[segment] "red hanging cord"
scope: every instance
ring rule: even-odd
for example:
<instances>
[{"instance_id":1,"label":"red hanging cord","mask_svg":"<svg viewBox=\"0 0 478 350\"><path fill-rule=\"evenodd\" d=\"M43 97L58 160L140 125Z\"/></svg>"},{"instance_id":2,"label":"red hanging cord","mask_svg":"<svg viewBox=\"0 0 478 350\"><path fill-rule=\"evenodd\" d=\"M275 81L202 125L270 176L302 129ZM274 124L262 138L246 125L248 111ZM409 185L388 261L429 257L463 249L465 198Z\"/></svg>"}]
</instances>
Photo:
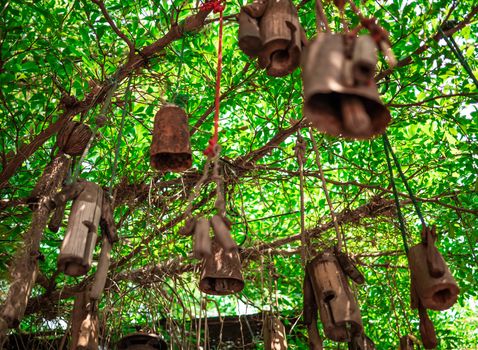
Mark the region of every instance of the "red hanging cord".
<instances>
[{"instance_id":1,"label":"red hanging cord","mask_svg":"<svg viewBox=\"0 0 478 350\"><path fill-rule=\"evenodd\" d=\"M223 21L223 11L225 6L222 4L224 0L213 0L202 4L201 11L209 11L213 10L216 14L218 11L220 15L219 20L219 35L218 56L216 77L215 92L215 102L214 125L214 131L213 135L209 141L208 147L204 150L204 154L210 157L215 156L215 149L218 141L219 121L220 95L221 82L222 68L222 55Z\"/></svg>"}]
</instances>

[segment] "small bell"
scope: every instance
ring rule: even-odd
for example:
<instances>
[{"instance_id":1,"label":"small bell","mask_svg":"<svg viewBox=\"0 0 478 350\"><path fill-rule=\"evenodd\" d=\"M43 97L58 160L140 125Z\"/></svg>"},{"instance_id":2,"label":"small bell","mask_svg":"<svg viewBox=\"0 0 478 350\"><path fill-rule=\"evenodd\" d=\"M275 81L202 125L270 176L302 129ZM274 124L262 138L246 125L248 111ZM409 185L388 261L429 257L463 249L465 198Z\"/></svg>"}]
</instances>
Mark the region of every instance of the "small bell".
<instances>
[{"instance_id":1,"label":"small bell","mask_svg":"<svg viewBox=\"0 0 478 350\"><path fill-rule=\"evenodd\" d=\"M291 0L273 0L268 2L265 12L261 19L259 24L262 42L262 48L259 54L259 66L266 69L268 75L276 77L284 76L293 72L299 66L302 48L301 37L301 32L302 28L298 20L297 11Z\"/></svg>"},{"instance_id":2,"label":"small bell","mask_svg":"<svg viewBox=\"0 0 478 350\"><path fill-rule=\"evenodd\" d=\"M325 251L312 260L307 266L308 272L315 296L324 330L326 336L332 340L340 342L350 342L354 336L362 333L363 329L360 311L344 274L333 252L329 251Z\"/></svg>"},{"instance_id":3,"label":"small bell","mask_svg":"<svg viewBox=\"0 0 478 350\"><path fill-rule=\"evenodd\" d=\"M287 344L286 331L285 327L278 317L274 317L276 316L266 313L263 326L264 346L264 350L284 350L288 348Z\"/></svg>"},{"instance_id":4,"label":"small bell","mask_svg":"<svg viewBox=\"0 0 478 350\"><path fill-rule=\"evenodd\" d=\"M426 241L410 248L408 255L408 259L411 273L411 280L412 288L416 293L416 297L412 299L412 308L417 308L420 301L424 308L435 310L445 310L454 305L458 297L459 289L452 275L443 258L435 246L432 231L425 227L424 234L428 237Z\"/></svg>"},{"instance_id":5,"label":"small bell","mask_svg":"<svg viewBox=\"0 0 478 350\"><path fill-rule=\"evenodd\" d=\"M57 144L61 151L71 156L81 155L87 146L93 134L92 130L86 125L82 123L73 121L68 121L65 125L58 133Z\"/></svg>"},{"instance_id":6,"label":"small bell","mask_svg":"<svg viewBox=\"0 0 478 350\"><path fill-rule=\"evenodd\" d=\"M228 253L213 239L211 244L212 250L212 255L203 259L202 270L199 285L199 289L206 294L215 295L227 295L239 292L244 288L244 282L241 271L241 263L239 254L237 250L234 250Z\"/></svg>"},{"instance_id":7,"label":"small bell","mask_svg":"<svg viewBox=\"0 0 478 350\"><path fill-rule=\"evenodd\" d=\"M117 344L117 349L120 350L164 350L168 349L167 343L159 336L154 334L150 334L144 333L139 332L128 335L122 338Z\"/></svg>"},{"instance_id":8,"label":"small bell","mask_svg":"<svg viewBox=\"0 0 478 350\"><path fill-rule=\"evenodd\" d=\"M84 181L83 188L73 202L68 222L68 227L60 249L60 253L58 259L58 270L70 276L78 276L85 275L91 267L94 249L96 244L98 227L101 217L103 198L103 190L95 183Z\"/></svg>"},{"instance_id":9,"label":"small bell","mask_svg":"<svg viewBox=\"0 0 478 350\"><path fill-rule=\"evenodd\" d=\"M250 57L256 57L261 50L262 46L259 27L258 23L256 19L252 17L243 10L241 10L238 16L239 26L239 34L238 32L239 40L239 47L244 53Z\"/></svg>"},{"instance_id":10,"label":"small bell","mask_svg":"<svg viewBox=\"0 0 478 350\"><path fill-rule=\"evenodd\" d=\"M200 259L206 258L211 256L212 252L211 251L211 239L209 233L210 229L210 225L209 220L204 218L200 218L195 225L194 231L193 252L195 258Z\"/></svg>"},{"instance_id":11,"label":"small bell","mask_svg":"<svg viewBox=\"0 0 478 350\"><path fill-rule=\"evenodd\" d=\"M180 172L189 169L192 164L192 158L190 142L190 135L187 115L182 109L177 106L169 104L162 107L157 113L154 121L153 138L150 150L150 158L151 166L157 170L164 171Z\"/></svg>"},{"instance_id":12,"label":"small bell","mask_svg":"<svg viewBox=\"0 0 478 350\"><path fill-rule=\"evenodd\" d=\"M304 115L318 130L329 135L355 139L368 139L384 132L390 120L390 113L382 103L373 77L377 60L375 44L369 35L356 38L341 34L319 33L316 39L310 42L304 51L301 62L304 91Z\"/></svg>"}]
</instances>

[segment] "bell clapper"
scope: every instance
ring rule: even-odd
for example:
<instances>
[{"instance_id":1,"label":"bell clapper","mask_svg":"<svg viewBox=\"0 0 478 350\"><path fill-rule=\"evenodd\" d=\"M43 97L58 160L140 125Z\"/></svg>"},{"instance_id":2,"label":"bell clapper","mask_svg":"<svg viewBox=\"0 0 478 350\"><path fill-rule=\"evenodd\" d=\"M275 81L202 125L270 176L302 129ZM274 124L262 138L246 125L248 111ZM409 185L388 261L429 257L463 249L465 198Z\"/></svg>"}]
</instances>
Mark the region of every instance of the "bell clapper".
<instances>
[{"instance_id":1,"label":"bell clapper","mask_svg":"<svg viewBox=\"0 0 478 350\"><path fill-rule=\"evenodd\" d=\"M351 133L358 135L358 136L368 131L371 127L371 122L369 116L366 111L362 102L359 98L352 96L347 96L345 95L341 97L342 101L341 106L342 110L343 122L346 129Z\"/></svg>"}]
</instances>

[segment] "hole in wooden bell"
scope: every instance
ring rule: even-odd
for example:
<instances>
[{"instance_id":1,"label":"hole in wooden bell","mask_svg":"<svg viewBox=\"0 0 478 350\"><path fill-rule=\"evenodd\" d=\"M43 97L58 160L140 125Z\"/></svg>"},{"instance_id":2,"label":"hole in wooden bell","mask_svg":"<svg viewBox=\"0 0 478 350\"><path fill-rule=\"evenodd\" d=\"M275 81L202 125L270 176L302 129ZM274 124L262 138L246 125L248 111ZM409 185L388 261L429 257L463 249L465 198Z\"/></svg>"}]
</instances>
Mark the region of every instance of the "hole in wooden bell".
<instances>
[{"instance_id":1,"label":"hole in wooden bell","mask_svg":"<svg viewBox=\"0 0 478 350\"><path fill-rule=\"evenodd\" d=\"M434 293L433 297L432 297L435 303L444 304L448 303L448 301L452 298L452 294L450 290L451 289L445 288Z\"/></svg>"},{"instance_id":2,"label":"hole in wooden bell","mask_svg":"<svg viewBox=\"0 0 478 350\"><path fill-rule=\"evenodd\" d=\"M174 105L165 105L157 113L154 121L153 138L150 150L150 158L151 166L156 169L162 171L169 171L178 172L186 170L190 168L192 164L192 159L190 143L190 135L187 115L182 109Z\"/></svg>"},{"instance_id":3,"label":"hole in wooden bell","mask_svg":"<svg viewBox=\"0 0 478 350\"><path fill-rule=\"evenodd\" d=\"M154 334L138 333L134 333L124 337L118 342L117 347L118 350L166 350L168 347L166 342L159 336Z\"/></svg>"}]
</instances>

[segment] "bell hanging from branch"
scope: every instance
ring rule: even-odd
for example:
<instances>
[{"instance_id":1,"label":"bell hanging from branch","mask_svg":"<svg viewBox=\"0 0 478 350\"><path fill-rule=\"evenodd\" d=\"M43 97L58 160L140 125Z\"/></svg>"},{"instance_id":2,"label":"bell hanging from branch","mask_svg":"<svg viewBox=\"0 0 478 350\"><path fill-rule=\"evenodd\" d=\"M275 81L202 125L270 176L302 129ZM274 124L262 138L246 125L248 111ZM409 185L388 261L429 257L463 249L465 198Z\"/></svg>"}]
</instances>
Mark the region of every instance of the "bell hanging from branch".
<instances>
[{"instance_id":1,"label":"bell hanging from branch","mask_svg":"<svg viewBox=\"0 0 478 350\"><path fill-rule=\"evenodd\" d=\"M80 276L86 274L91 266L95 246L97 238L97 231L100 221L102 213L103 191L100 186L94 183L86 181L78 184L81 188L77 197L74 199L68 222L68 227L60 249L60 253L58 259L58 270L68 275L73 276Z\"/></svg>"},{"instance_id":2,"label":"bell hanging from branch","mask_svg":"<svg viewBox=\"0 0 478 350\"><path fill-rule=\"evenodd\" d=\"M307 270L318 307L325 334L329 339L340 342L350 342L353 337L362 333L363 329L360 311L344 274L335 256L332 251L327 250L312 260L307 266Z\"/></svg>"},{"instance_id":3,"label":"bell hanging from branch","mask_svg":"<svg viewBox=\"0 0 478 350\"><path fill-rule=\"evenodd\" d=\"M168 346L166 342L159 336L154 334L150 334L139 332L124 336L117 344L117 349L120 350L167 350Z\"/></svg>"},{"instance_id":4,"label":"bell hanging from branch","mask_svg":"<svg viewBox=\"0 0 478 350\"><path fill-rule=\"evenodd\" d=\"M62 152L67 154L73 156L81 155L86 148L93 134L92 130L86 125L82 123L73 121L68 121L58 133L57 141L57 145Z\"/></svg>"},{"instance_id":5,"label":"bell hanging from branch","mask_svg":"<svg viewBox=\"0 0 478 350\"><path fill-rule=\"evenodd\" d=\"M269 313L266 313L263 326L264 348L266 350L284 350L288 348L287 344L286 331L285 327L279 318Z\"/></svg>"},{"instance_id":6,"label":"bell hanging from branch","mask_svg":"<svg viewBox=\"0 0 478 350\"><path fill-rule=\"evenodd\" d=\"M411 273L411 289L416 292L416 297L412 297L412 308L417 308L420 302L426 309L439 310L445 310L454 305L458 297L459 289L446 263L434 244L436 237L435 228L430 229L426 227L423 231L423 242L410 248L408 255L408 259Z\"/></svg>"},{"instance_id":7,"label":"bell hanging from branch","mask_svg":"<svg viewBox=\"0 0 478 350\"><path fill-rule=\"evenodd\" d=\"M320 131L330 135L353 139L368 139L383 133L391 119L389 111L382 103L374 79L377 57L376 46L371 36L367 35L356 37L340 34L319 33L316 39L310 42L303 54L301 63L304 92L304 115L311 124Z\"/></svg>"},{"instance_id":8,"label":"bell hanging from branch","mask_svg":"<svg viewBox=\"0 0 478 350\"><path fill-rule=\"evenodd\" d=\"M298 20L297 11L291 0L269 0L264 14L259 22L262 44L262 48L259 54L259 66L266 69L268 75L276 77L284 76L293 72L299 65L302 48L301 35L302 28Z\"/></svg>"},{"instance_id":9,"label":"bell hanging from branch","mask_svg":"<svg viewBox=\"0 0 478 350\"><path fill-rule=\"evenodd\" d=\"M227 253L218 242L217 242L215 237L211 242L212 254L208 257L204 257L202 265L202 270L199 285L199 289L206 294L215 295L227 295L240 292L244 287L244 282L241 270L241 263L239 253L237 249L231 251Z\"/></svg>"},{"instance_id":10,"label":"bell hanging from branch","mask_svg":"<svg viewBox=\"0 0 478 350\"><path fill-rule=\"evenodd\" d=\"M165 171L180 172L189 169L192 164L192 156L190 142L190 135L187 115L180 107L170 104L162 107L155 116L153 132L153 138L150 150L150 161L153 168L160 171Z\"/></svg>"}]
</instances>

